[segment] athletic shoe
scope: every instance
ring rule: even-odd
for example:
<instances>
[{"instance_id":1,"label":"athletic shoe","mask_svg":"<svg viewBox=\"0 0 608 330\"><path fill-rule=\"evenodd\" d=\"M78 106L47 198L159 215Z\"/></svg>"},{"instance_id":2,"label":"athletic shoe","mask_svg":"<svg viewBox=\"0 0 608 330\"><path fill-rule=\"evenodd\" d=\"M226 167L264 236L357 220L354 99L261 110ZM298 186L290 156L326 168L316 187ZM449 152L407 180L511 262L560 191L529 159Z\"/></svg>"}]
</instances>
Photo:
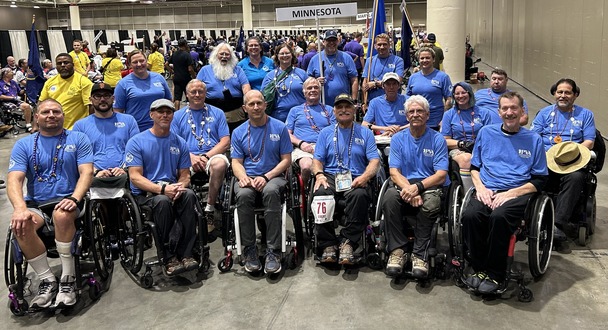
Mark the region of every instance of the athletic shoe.
<instances>
[{"instance_id":1,"label":"athletic shoe","mask_svg":"<svg viewBox=\"0 0 608 330\"><path fill-rule=\"evenodd\" d=\"M186 257L182 259L183 268L184 266L185 270L185 271L189 271L198 269L199 265L198 261L191 257Z\"/></svg>"},{"instance_id":2,"label":"athletic shoe","mask_svg":"<svg viewBox=\"0 0 608 330\"><path fill-rule=\"evenodd\" d=\"M69 307L74 305L77 300L77 296L75 288L75 277L67 275L62 278L59 284L59 293L57 294L54 306L55 309L59 309Z\"/></svg>"},{"instance_id":3,"label":"athletic shoe","mask_svg":"<svg viewBox=\"0 0 608 330\"><path fill-rule=\"evenodd\" d=\"M39 285L38 295L31 300L31 304L30 309L35 310L43 309L48 307L52 305L53 299L57 296L58 290L58 286L57 281L51 281L43 280Z\"/></svg>"},{"instance_id":4,"label":"athletic shoe","mask_svg":"<svg viewBox=\"0 0 608 330\"><path fill-rule=\"evenodd\" d=\"M340 246L339 260L339 264L344 265L350 265L354 264L353 249L352 245L349 242L349 240L344 241Z\"/></svg>"},{"instance_id":5,"label":"athletic shoe","mask_svg":"<svg viewBox=\"0 0 608 330\"><path fill-rule=\"evenodd\" d=\"M325 248L322 255L320 262L323 263L335 263L337 260L336 252L337 252L336 246L331 245Z\"/></svg>"},{"instance_id":6,"label":"athletic shoe","mask_svg":"<svg viewBox=\"0 0 608 330\"><path fill-rule=\"evenodd\" d=\"M489 277L485 278L480 284L478 288L478 292L482 294L491 294L496 293L500 286L499 282Z\"/></svg>"},{"instance_id":7,"label":"athletic shoe","mask_svg":"<svg viewBox=\"0 0 608 330\"><path fill-rule=\"evenodd\" d=\"M246 247L245 247L244 251L245 257L245 270L250 273L260 271L262 267L261 262L260 264L259 256L257 251L257 247L254 245Z\"/></svg>"},{"instance_id":8,"label":"athletic shoe","mask_svg":"<svg viewBox=\"0 0 608 330\"><path fill-rule=\"evenodd\" d=\"M414 255L412 255L412 273L413 277L418 278L426 278L428 274L428 266L427 262L422 259L421 259Z\"/></svg>"},{"instance_id":9,"label":"athletic shoe","mask_svg":"<svg viewBox=\"0 0 608 330\"><path fill-rule=\"evenodd\" d=\"M267 249L267 251L265 257L265 263L264 272L268 274L279 273L281 270L281 264L280 255L276 253L271 249Z\"/></svg>"},{"instance_id":10,"label":"athletic shoe","mask_svg":"<svg viewBox=\"0 0 608 330\"><path fill-rule=\"evenodd\" d=\"M184 265L176 258L178 257L172 257L169 261L165 266L165 268L167 275L171 276L179 274L184 272L185 270Z\"/></svg>"},{"instance_id":11,"label":"athletic shoe","mask_svg":"<svg viewBox=\"0 0 608 330\"><path fill-rule=\"evenodd\" d=\"M473 289L477 289L480 285L484 279L485 280L488 276L483 272L477 272L475 273L470 275L465 279L465 283L469 288Z\"/></svg>"},{"instance_id":12,"label":"athletic shoe","mask_svg":"<svg viewBox=\"0 0 608 330\"><path fill-rule=\"evenodd\" d=\"M392 251L390 255L386 268L387 275L391 276L395 276L400 275L402 271L405 264L407 260L407 256L405 254L403 249L398 248Z\"/></svg>"}]
</instances>

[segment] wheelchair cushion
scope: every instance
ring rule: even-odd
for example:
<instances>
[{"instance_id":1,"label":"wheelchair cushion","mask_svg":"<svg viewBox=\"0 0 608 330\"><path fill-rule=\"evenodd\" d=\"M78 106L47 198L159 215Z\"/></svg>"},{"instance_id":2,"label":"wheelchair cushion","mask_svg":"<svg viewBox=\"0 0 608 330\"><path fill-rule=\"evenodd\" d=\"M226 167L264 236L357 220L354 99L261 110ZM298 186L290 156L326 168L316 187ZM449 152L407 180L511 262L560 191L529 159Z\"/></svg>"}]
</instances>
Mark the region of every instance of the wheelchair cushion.
<instances>
[{"instance_id":1,"label":"wheelchair cushion","mask_svg":"<svg viewBox=\"0 0 608 330\"><path fill-rule=\"evenodd\" d=\"M125 189L129 189L128 183L129 183L127 174L115 177L99 178L94 178L89 191L91 199L113 199L122 197L125 193Z\"/></svg>"}]
</instances>

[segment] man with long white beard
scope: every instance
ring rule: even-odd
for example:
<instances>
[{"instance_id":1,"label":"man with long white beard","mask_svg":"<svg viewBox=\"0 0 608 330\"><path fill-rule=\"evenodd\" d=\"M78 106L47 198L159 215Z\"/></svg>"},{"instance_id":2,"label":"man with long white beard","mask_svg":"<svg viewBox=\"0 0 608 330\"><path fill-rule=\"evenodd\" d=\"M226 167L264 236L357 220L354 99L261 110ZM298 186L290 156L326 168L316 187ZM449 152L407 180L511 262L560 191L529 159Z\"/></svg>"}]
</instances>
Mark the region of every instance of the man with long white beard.
<instances>
[{"instance_id":1,"label":"man with long white beard","mask_svg":"<svg viewBox=\"0 0 608 330\"><path fill-rule=\"evenodd\" d=\"M206 103L217 107L224 111L230 132L244 122L246 118L242 108L243 102L243 95L247 93L251 88L248 80L243 70L237 66L237 58L231 46L226 43L222 43L215 47L209 57L209 65L205 66L198 72L197 79L203 81L207 87Z\"/></svg>"}]
</instances>

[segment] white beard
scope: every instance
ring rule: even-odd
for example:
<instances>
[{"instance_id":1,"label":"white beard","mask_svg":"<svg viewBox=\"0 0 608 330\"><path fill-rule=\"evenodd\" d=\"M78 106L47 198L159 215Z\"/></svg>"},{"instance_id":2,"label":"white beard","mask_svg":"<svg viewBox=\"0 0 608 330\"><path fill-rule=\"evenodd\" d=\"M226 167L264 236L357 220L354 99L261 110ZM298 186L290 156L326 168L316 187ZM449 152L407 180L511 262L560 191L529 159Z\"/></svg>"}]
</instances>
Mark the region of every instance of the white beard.
<instances>
[{"instance_id":1,"label":"white beard","mask_svg":"<svg viewBox=\"0 0 608 330\"><path fill-rule=\"evenodd\" d=\"M214 65L212 65L213 70L215 77L223 81L230 79L233 76L236 63L229 62L225 65L220 64L222 63L217 63Z\"/></svg>"}]
</instances>

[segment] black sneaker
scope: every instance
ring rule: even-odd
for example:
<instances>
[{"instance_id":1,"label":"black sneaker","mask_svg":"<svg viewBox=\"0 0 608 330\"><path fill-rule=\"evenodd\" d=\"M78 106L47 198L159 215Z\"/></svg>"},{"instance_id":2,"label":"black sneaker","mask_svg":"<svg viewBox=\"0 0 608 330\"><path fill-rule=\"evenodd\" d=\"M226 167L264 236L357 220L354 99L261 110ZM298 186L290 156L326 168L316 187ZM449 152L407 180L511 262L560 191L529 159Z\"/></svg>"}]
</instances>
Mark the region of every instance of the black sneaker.
<instances>
[{"instance_id":1,"label":"black sneaker","mask_svg":"<svg viewBox=\"0 0 608 330\"><path fill-rule=\"evenodd\" d=\"M280 255L276 253L271 249L267 249L267 251L265 257L265 263L264 272L268 274L279 273L281 270L281 264Z\"/></svg>"},{"instance_id":2,"label":"black sneaker","mask_svg":"<svg viewBox=\"0 0 608 330\"><path fill-rule=\"evenodd\" d=\"M477 289L480 285L488 276L483 272L476 272L476 273L469 275L464 281L467 286L472 289Z\"/></svg>"},{"instance_id":3,"label":"black sneaker","mask_svg":"<svg viewBox=\"0 0 608 330\"><path fill-rule=\"evenodd\" d=\"M479 293L484 294L491 294L496 293L500 286L499 282L489 277L488 277L482 281L477 289Z\"/></svg>"},{"instance_id":4,"label":"black sneaker","mask_svg":"<svg viewBox=\"0 0 608 330\"><path fill-rule=\"evenodd\" d=\"M31 300L31 304L30 309L34 311L50 307L58 292L58 285L57 281L51 281L43 280L39 285L38 294Z\"/></svg>"},{"instance_id":5,"label":"black sneaker","mask_svg":"<svg viewBox=\"0 0 608 330\"><path fill-rule=\"evenodd\" d=\"M262 266L260 262L259 257L256 246L252 244L252 246L245 247L244 251L245 259L245 270L250 273L255 272L257 272L261 270Z\"/></svg>"}]
</instances>

